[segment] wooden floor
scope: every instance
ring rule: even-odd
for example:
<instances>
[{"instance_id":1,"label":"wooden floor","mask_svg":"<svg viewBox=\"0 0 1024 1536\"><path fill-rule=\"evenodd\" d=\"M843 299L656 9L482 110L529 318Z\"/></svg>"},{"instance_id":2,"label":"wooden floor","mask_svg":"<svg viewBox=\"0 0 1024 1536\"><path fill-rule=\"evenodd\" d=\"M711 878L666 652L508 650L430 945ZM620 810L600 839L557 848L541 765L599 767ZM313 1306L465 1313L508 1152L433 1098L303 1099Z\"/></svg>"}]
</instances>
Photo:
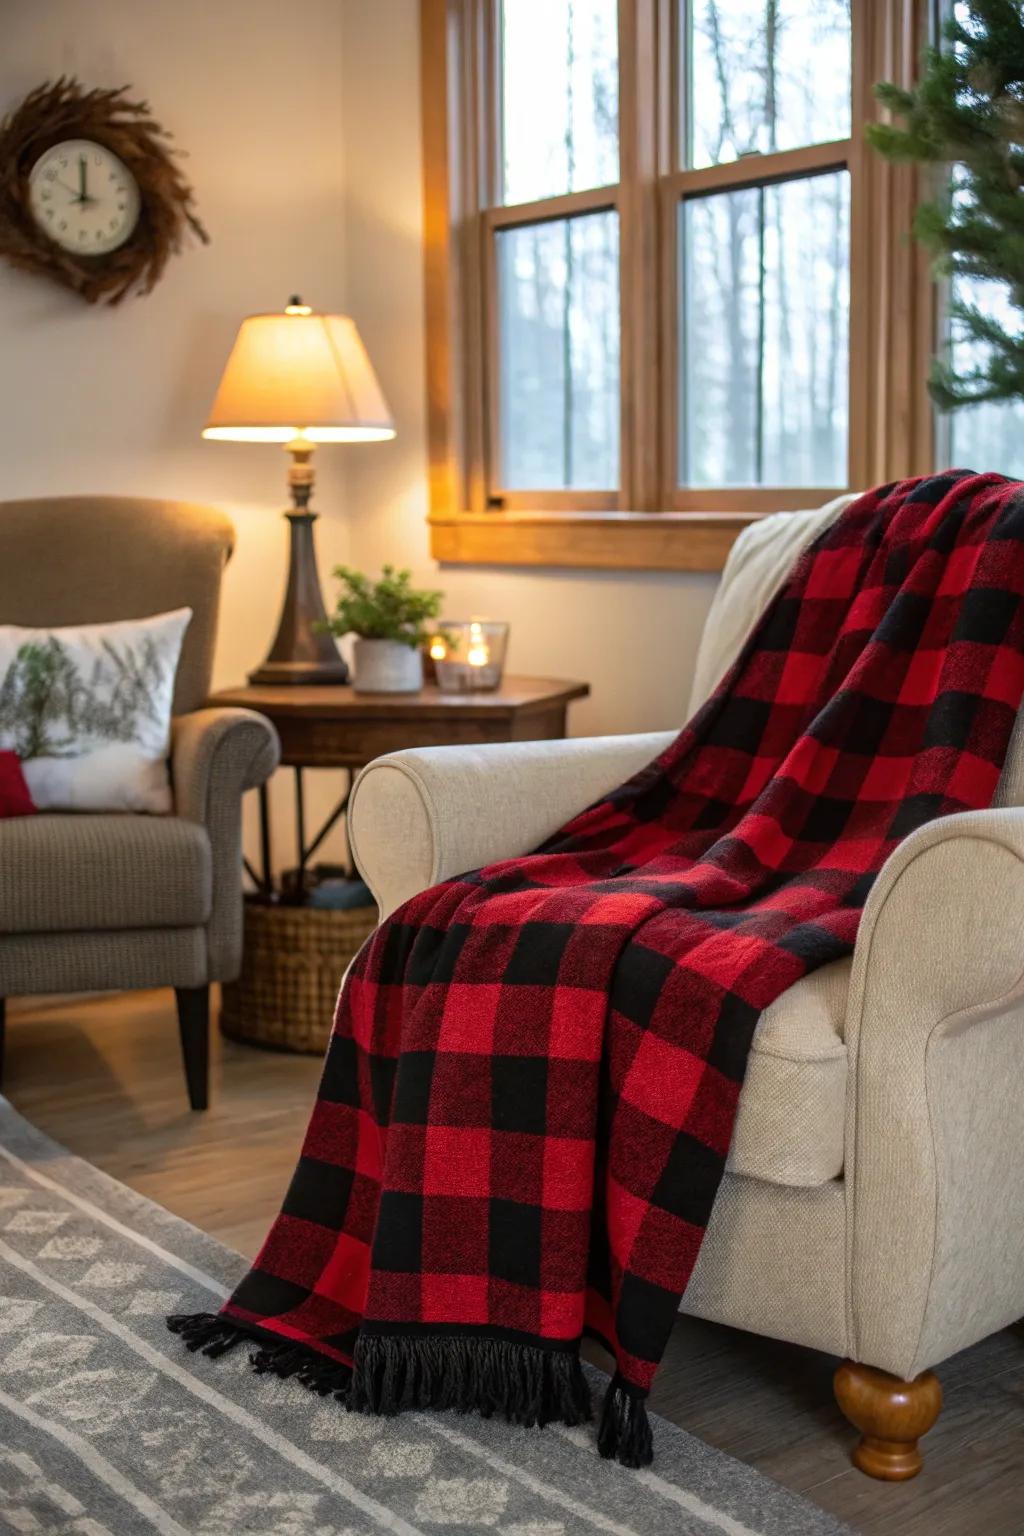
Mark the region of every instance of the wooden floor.
<instances>
[{"instance_id":1,"label":"wooden floor","mask_svg":"<svg viewBox=\"0 0 1024 1536\"><path fill-rule=\"evenodd\" d=\"M169 993L144 993L31 1008L10 1005L6 1092L16 1107L35 1124L82 1157L240 1251L252 1255L277 1209L295 1160L319 1073L319 1061L216 1043L212 1108L205 1116L188 1113L178 1058L173 999ZM925 1442L926 1470L905 1486L875 1483L849 1467L848 1454L853 1436L832 1402L831 1357L682 1317L652 1395L655 1409L687 1430L762 1470L870 1536L1021 1536L1024 1531L1024 1327L1004 1331L949 1362L941 1371L946 1401L939 1424Z\"/></svg>"}]
</instances>

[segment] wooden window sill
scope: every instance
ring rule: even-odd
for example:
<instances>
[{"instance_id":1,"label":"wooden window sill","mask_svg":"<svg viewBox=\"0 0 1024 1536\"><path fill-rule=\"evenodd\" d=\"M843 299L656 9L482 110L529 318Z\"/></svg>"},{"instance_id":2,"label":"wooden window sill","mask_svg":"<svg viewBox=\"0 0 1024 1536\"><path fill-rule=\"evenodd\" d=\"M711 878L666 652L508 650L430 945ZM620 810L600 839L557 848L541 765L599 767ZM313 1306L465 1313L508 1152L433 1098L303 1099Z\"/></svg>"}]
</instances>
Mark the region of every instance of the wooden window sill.
<instances>
[{"instance_id":1,"label":"wooden window sill","mask_svg":"<svg viewBox=\"0 0 1024 1536\"><path fill-rule=\"evenodd\" d=\"M429 517L432 557L445 563L545 567L638 570L719 571L739 533L761 514L749 512L667 512L659 513L538 511L467 513L432 512Z\"/></svg>"}]
</instances>

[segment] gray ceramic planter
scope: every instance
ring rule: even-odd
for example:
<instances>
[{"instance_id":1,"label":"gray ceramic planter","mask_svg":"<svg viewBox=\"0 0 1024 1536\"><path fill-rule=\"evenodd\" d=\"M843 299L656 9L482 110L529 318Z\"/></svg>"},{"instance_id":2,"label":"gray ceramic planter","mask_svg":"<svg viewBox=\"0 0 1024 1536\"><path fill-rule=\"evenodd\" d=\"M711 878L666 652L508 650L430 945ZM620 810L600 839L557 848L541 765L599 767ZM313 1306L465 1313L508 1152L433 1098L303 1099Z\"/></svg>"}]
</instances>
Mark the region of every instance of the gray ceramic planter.
<instances>
[{"instance_id":1,"label":"gray ceramic planter","mask_svg":"<svg viewBox=\"0 0 1024 1536\"><path fill-rule=\"evenodd\" d=\"M393 640L357 638L354 644L354 690L360 693L407 693L419 691L423 683L422 655L418 649Z\"/></svg>"}]
</instances>

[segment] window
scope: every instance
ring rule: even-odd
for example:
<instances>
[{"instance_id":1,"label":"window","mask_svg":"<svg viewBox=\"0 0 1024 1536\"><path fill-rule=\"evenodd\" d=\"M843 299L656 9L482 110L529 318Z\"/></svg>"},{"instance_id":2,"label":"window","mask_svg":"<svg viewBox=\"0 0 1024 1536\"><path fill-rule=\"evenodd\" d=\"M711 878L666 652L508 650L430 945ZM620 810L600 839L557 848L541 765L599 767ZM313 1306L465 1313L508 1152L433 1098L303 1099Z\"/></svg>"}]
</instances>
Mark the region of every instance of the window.
<instances>
[{"instance_id":1,"label":"window","mask_svg":"<svg viewBox=\"0 0 1024 1536\"><path fill-rule=\"evenodd\" d=\"M837 490L924 468L932 430L923 391L931 324L925 267L905 238L916 195L913 179L867 152L861 136L874 78L913 71L929 0L484 0L422 0L428 343L433 545L440 558L606 565L715 567L744 521L769 510L819 504Z\"/></svg>"},{"instance_id":2,"label":"window","mask_svg":"<svg viewBox=\"0 0 1024 1536\"><path fill-rule=\"evenodd\" d=\"M680 142L683 172L668 183L677 202L678 484L691 487L753 486L826 487L847 485L849 338L849 155L852 79L851 0L696 0L682 9L684 64ZM744 162L743 185L735 185L736 163Z\"/></svg>"},{"instance_id":3,"label":"window","mask_svg":"<svg viewBox=\"0 0 1024 1536\"><path fill-rule=\"evenodd\" d=\"M617 215L612 209L501 230L497 235L498 307L497 361L499 412L496 465L498 485L512 489L600 489L619 485L619 275Z\"/></svg>"},{"instance_id":4,"label":"window","mask_svg":"<svg viewBox=\"0 0 1024 1536\"><path fill-rule=\"evenodd\" d=\"M487 377L492 399L486 453L488 498L491 507L543 502L613 509L619 500L621 423L619 181L618 0L498 0L488 9L499 92L494 108L497 173L486 197L485 225L492 285L484 294L489 318Z\"/></svg>"},{"instance_id":5,"label":"window","mask_svg":"<svg viewBox=\"0 0 1024 1536\"><path fill-rule=\"evenodd\" d=\"M942 423L944 442L940 443L939 460L948 465L982 470L995 466L1009 476L1024 477L1024 401L989 402L960 408ZM1010 329L1018 317L1004 286L960 277L954 285L961 295L984 312L991 314ZM953 333L950 344L955 366L965 371L982 360L974 345Z\"/></svg>"}]
</instances>

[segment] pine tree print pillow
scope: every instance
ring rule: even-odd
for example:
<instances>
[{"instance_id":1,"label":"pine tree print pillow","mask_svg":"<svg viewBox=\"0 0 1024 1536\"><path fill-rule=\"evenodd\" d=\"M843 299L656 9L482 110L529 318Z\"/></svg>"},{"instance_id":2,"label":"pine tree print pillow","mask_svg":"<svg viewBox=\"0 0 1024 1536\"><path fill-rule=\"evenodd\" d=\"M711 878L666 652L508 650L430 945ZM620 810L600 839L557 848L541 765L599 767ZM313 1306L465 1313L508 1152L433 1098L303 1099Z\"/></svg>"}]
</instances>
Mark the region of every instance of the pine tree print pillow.
<instances>
[{"instance_id":1,"label":"pine tree print pillow","mask_svg":"<svg viewBox=\"0 0 1024 1536\"><path fill-rule=\"evenodd\" d=\"M0 625L0 749L13 750L21 761L33 802L39 810L169 813L173 807L167 761L175 677L191 609L185 608L144 619L46 629Z\"/></svg>"}]
</instances>

